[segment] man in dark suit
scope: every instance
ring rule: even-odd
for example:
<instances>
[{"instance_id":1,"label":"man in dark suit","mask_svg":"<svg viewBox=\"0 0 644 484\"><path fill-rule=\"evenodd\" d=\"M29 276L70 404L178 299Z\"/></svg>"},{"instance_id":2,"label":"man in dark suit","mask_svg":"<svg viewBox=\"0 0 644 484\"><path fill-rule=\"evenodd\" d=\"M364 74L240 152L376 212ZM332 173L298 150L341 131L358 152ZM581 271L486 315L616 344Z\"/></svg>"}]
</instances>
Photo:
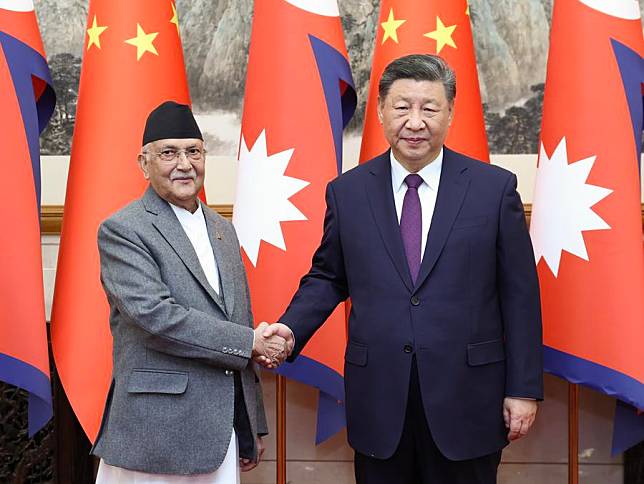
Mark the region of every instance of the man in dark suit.
<instances>
[{"instance_id":1,"label":"man in dark suit","mask_svg":"<svg viewBox=\"0 0 644 484\"><path fill-rule=\"evenodd\" d=\"M345 362L346 411L349 443L355 450L355 470L357 483L409 484L426 483L495 483L502 447L528 432L543 394L539 290L532 250L514 174L502 169L464 156L444 146L453 111L456 88L454 72L439 56L411 55L392 61L380 79L378 112L390 150L333 180L327 188L324 233L309 270L283 316L263 334L282 334L294 346L291 358L295 357L339 302L352 298Z\"/></svg>"}]
</instances>

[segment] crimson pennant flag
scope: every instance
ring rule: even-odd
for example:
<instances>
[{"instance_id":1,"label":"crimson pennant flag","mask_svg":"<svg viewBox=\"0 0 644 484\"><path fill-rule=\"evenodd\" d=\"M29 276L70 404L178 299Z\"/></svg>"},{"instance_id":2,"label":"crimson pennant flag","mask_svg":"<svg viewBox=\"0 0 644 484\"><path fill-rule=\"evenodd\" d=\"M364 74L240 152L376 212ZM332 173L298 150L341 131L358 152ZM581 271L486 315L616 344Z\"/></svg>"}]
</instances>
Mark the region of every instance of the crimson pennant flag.
<instances>
[{"instance_id":1,"label":"crimson pennant flag","mask_svg":"<svg viewBox=\"0 0 644 484\"><path fill-rule=\"evenodd\" d=\"M86 434L92 441L96 438L111 378L112 352L108 304L100 283L97 231L100 223L118 209L142 195L147 184L135 160L140 151L144 124L149 112L167 99L188 105L189 97L175 4L170 0L90 0L87 28L71 157L52 314L52 344L57 369L67 396Z\"/></svg>"},{"instance_id":2,"label":"crimson pennant flag","mask_svg":"<svg viewBox=\"0 0 644 484\"><path fill-rule=\"evenodd\" d=\"M0 265L2 272L0 279L0 380L28 391L28 430L30 437L46 424L52 416L52 405L43 284L40 230L40 159L39 136L49 122L55 106L55 96L32 1L0 2L0 143L7 166L5 170L9 176L0 193L0 218L5 226L0 232Z\"/></svg>"},{"instance_id":3,"label":"crimson pennant flag","mask_svg":"<svg viewBox=\"0 0 644 484\"><path fill-rule=\"evenodd\" d=\"M342 131L354 113L356 98L336 0L262 0L255 2L240 143L237 192L233 221L238 234L249 279L255 321L274 321L280 316L297 288L300 277L308 271L312 256L321 238L325 206L324 196L326 184L342 171ZM317 442L321 442L344 427L343 359L346 337L344 309L341 305L310 341L298 359L292 364L286 363L278 369L281 374L320 389L318 412Z\"/></svg>"},{"instance_id":4,"label":"crimson pennant flag","mask_svg":"<svg viewBox=\"0 0 644 484\"><path fill-rule=\"evenodd\" d=\"M469 10L466 0L382 0L376 35L360 156L360 162L365 162L389 149L377 116L378 84L385 67L396 58L411 54L436 54L444 58L456 73L457 87L453 120L445 144L452 149L479 160L490 161L481 101Z\"/></svg>"},{"instance_id":5,"label":"crimson pennant flag","mask_svg":"<svg viewBox=\"0 0 644 484\"><path fill-rule=\"evenodd\" d=\"M643 118L642 87L644 80L644 43L638 2L630 0L604 2L596 0L555 0L544 99L541 142L535 187L531 230L542 295L544 362L546 370L571 382L590 386L640 409L644 408L644 361L642 349L644 337L644 257L641 214L640 163ZM641 424L639 441L644 437L644 419Z\"/></svg>"}]
</instances>

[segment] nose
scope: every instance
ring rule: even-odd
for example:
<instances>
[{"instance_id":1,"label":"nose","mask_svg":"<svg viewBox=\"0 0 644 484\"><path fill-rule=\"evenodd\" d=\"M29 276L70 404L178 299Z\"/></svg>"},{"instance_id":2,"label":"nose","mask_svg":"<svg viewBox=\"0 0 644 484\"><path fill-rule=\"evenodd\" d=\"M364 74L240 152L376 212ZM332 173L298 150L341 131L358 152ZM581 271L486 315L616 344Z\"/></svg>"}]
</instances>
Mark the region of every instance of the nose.
<instances>
[{"instance_id":1,"label":"nose","mask_svg":"<svg viewBox=\"0 0 644 484\"><path fill-rule=\"evenodd\" d=\"M192 165L190 161L187 156L187 153L184 151L179 151L177 154L177 168L183 170L190 170L192 169Z\"/></svg>"},{"instance_id":2,"label":"nose","mask_svg":"<svg viewBox=\"0 0 644 484\"><path fill-rule=\"evenodd\" d=\"M406 127L411 130L417 131L422 129L424 125L422 118L421 113L419 109L411 109L409 112L406 124Z\"/></svg>"}]
</instances>

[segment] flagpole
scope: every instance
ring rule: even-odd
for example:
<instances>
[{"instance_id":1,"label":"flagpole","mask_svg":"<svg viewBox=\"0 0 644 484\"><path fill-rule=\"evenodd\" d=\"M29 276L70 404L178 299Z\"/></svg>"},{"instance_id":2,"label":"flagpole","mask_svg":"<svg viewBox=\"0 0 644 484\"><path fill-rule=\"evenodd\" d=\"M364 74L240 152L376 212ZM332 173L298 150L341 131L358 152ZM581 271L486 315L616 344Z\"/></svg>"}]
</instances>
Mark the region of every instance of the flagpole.
<instances>
[{"instance_id":1,"label":"flagpole","mask_svg":"<svg viewBox=\"0 0 644 484\"><path fill-rule=\"evenodd\" d=\"M568 393L568 484L578 484L578 451L579 429L579 385L570 383L568 385L569 392Z\"/></svg>"},{"instance_id":2,"label":"flagpole","mask_svg":"<svg viewBox=\"0 0 644 484\"><path fill-rule=\"evenodd\" d=\"M277 450L276 473L276 484L286 484L286 378L278 374L276 381L276 402L277 424Z\"/></svg>"}]
</instances>

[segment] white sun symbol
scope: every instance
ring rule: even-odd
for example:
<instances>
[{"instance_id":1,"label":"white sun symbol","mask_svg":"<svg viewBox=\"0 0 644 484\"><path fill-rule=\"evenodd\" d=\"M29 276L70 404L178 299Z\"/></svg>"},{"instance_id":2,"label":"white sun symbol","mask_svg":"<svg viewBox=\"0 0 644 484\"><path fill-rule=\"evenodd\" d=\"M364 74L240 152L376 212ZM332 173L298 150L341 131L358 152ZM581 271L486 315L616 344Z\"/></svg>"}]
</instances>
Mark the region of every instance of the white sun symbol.
<instances>
[{"instance_id":1,"label":"white sun symbol","mask_svg":"<svg viewBox=\"0 0 644 484\"><path fill-rule=\"evenodd\" d=\"M241 246L253 265L257 266L260 244L262 240L286 251L286 246L280 223L286 221L307 220L307 217L288 199L307 186L310 182L283 175L295 150L291 149L270 155L267 154L266 131L263 129L250 151L242 134L237 181L237 194L233 214L233 221Z\"/></svg>"},{"instance_id":2,"label":"white sun symbol","mask_svg":"<svg viewBox=\"0 0 644 484\"><path fill-rule=\"evenodd\" d=\"M537 264L542 256L553 273L557 278L563 250L589 261L589 258L582 231L611 229L609 225L590 208L610 194L613 190L585 183L595 162L596 155L568 164L566 141L564 136L549 159L542 142L539 157L530 230L534 249L535 260Z\"/></svg>"}]
</instances>

